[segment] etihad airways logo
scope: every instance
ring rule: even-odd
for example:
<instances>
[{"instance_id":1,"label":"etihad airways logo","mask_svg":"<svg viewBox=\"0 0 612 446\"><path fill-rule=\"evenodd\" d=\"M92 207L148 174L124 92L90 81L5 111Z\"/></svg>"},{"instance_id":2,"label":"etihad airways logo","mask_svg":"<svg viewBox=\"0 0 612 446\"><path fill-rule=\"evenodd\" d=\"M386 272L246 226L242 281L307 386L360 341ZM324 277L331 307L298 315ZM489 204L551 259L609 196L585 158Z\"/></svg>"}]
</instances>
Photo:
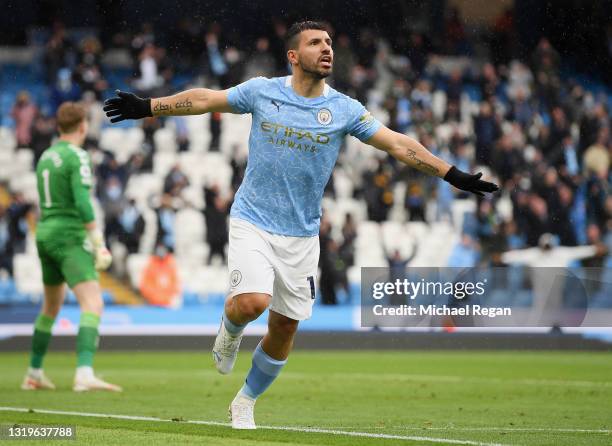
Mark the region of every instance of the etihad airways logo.
<instances>
[{"instance_id":1,"label":"etihad airways logo","mask_svg":"<svg viewBox=\"0 0 612 446\"><path fill-rule=\"evenodd\" d=\"M315 153L318 152L318 148L315 144L327 145L331 139L329 135L322 133L313 133L305 130L297 129L289 126L263 121L261 125L262 132L269 133L269 137L267 142L278 147L286 147L297 150L311 152Z\"/></svg>"}]
</instances>

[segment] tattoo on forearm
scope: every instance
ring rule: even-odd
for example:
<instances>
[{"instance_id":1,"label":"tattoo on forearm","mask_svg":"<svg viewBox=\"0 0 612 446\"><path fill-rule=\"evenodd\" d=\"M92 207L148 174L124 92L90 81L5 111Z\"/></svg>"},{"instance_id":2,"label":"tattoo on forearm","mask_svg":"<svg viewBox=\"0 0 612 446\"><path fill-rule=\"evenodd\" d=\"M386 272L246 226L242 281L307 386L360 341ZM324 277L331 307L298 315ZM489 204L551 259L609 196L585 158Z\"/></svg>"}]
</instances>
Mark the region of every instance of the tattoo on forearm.
<instances>
[{"instance_id":1,"label":"tattoo on forearm","mask_svg":"<svg viewBox=\"0 0 612 446\"><path fill-rule=\"evenodd\" d=\"M412 160L415 164L417 169L422 171L431 175L436 175L439 173L439 169L431 165L420 159L416 155L416 151L411 149L407 149L407 157Z\"/></svg>"},{"instance_id":2,"label":"tattoo on forearm","mask_svg":"<svg viewBox=\"0 0 612 446\"><path fill-rule=\"evenodd\" d=\"M175 103L175 108L178 109L184 109L188 112L190 111L192 107L192 103L189 98L186 98L184 101Z\"/></svg>"},{"instance_id":3,"label":"tattoo on forearm","mask_svg":"<svg viewBox=\"0 0 612 446\"><path fill-rule=\"evenodd\" d=\"M160 101L158 100L155 105L153 109L154 112L159 112L157 113L164 114L169 112L172 110L172 106L169 104L164 104Z\"/></svg>"}]
</instances>

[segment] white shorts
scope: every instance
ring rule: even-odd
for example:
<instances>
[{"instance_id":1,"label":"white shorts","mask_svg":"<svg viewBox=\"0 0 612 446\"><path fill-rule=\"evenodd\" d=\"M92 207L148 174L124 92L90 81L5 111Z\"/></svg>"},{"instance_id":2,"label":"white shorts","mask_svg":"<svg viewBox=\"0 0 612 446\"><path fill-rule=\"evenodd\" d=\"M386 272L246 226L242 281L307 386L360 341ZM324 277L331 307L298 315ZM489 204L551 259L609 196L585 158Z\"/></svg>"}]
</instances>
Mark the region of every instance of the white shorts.
<instances>
[{"instance_id":1,"label":"white shorts","mask_svg":"<svg viewBox=\"0 0 612 446\"><path fill-rule=\"evenodd\" d=\"M271 234L244 220L230 218L228 265L230 276L230 297L245 293L257 292L272 295L270 309L291 319L302 320L310 318L315 297L315 287L320 249L318 236L308 237L295 237Z\"/></svg>"}]
</instances>

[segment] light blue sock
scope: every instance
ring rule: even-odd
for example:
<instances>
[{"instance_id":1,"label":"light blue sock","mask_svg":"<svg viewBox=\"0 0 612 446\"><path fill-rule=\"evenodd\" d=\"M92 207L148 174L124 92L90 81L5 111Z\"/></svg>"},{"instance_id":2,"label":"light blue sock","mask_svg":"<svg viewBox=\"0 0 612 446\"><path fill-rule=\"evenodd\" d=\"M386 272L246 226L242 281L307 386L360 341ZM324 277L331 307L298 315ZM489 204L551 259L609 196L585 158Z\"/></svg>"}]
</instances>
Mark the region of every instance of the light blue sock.
<instances>
[{"instance_id":1,"label":"light blue sock","mask_svg":"<svg viewBox=\"0 0 612 446\"><path fill-rule=\"evenodd\" d=\"M238 325L231 322L227 316L224 311L223 316L223 322L226 329L229 333L233 335L237 335L241 333L246 326L246 324L242 325Z\"/></svg>"},{"instance_id":2,"label":"light blue sock","mask_svg":"<svg viewBox=\"0 0 612 446\"><path fill-rule=\"evenodd\" d=\"M286 364L287 360L276 360L272 358L262 350L261 341L255 350L253 355L252 366L247 376L245 383L240 392L250 398L255 399L261 395L272 383L279 374L284 365Z\"/></svg>"}]
</instances>

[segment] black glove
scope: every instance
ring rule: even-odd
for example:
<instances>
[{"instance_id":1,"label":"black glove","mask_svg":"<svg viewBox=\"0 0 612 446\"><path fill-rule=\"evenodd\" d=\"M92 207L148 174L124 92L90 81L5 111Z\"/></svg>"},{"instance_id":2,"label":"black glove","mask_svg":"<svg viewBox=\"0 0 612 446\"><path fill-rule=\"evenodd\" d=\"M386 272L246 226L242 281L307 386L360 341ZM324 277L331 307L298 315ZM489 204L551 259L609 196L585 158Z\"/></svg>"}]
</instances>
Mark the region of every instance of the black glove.
<instances>
[{"instance_id":1,"label":"black glove","mask_svg":"<svg viewBox=\"0 0 612 446\"><path fill-rule=\"evenodd\" d=\"M107 116L107 117L111 118L111 123L115 123L127 119L140 119L152 116L151 107L151 98L141 98L132 93L116 90L117 96L109 99L105 101L105 105L103 109Z\"/></svg>"},{"instance_id":2,"label":"black glove","mask_svg":"<svg viewBox=\"0 0 612 446\"><path fill-rule=\"evenodd\" d=\"M443 179L459 189L466 191L471 192L480 196L484 196L483 192L494 192L499 190L499 186L493 183L481 180L482 172L475 174L469 174L458 169L454 166L452 166Z\"/></svg>"}]
</instances>

